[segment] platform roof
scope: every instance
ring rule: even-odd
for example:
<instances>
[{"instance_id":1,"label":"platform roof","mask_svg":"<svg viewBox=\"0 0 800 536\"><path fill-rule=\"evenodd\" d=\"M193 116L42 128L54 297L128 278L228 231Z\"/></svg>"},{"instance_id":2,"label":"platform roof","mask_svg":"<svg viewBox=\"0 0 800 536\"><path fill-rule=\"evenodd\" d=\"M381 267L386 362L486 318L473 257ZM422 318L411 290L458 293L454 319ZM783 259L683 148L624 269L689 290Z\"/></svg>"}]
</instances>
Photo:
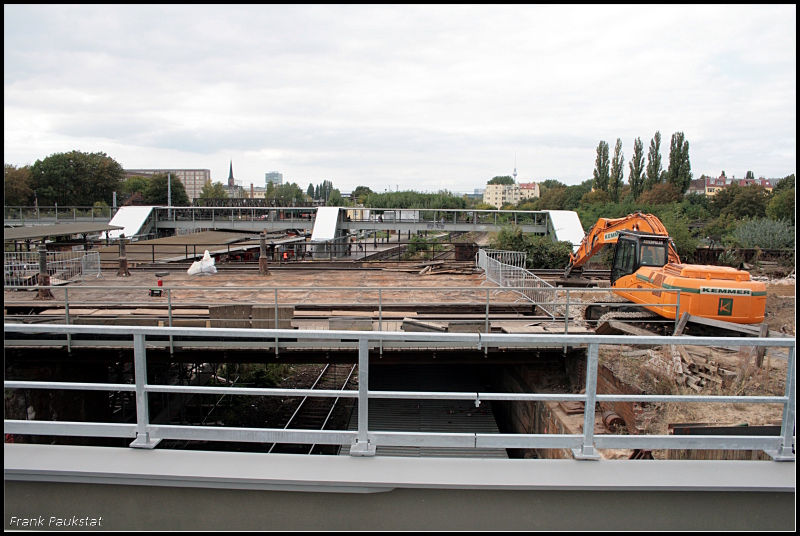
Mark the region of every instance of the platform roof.
<instances>
[{"instance_id":1,"label":"platform roof","mask_svg":"<svg viewBox=\"0 0 800 536\"><path fill-rule=\"evenodd\" d=\"M125 206L119 208L110 223L121 226L117 228L123 230L108 233L112 239L117 239L123 234L129 238L141 233L142 228L147 221L155 206Z\"/></svg>"},{"instance_id":2,"label":"platform roof","mask_svg":"<svg viewBox=\"0 0 800 536\"><path fill-rule=\"evenodd\" d=\"M549 213L555 235L558 241L566 241L571 242L573 248L573 252L576 252L585 235L581 222L576 212L563 210L550 210Z\"/></svg>"},{"instance_id":3,"label":"platform roof","mask_svg":"<svg viewBox=\"0 0 800 536\"><path fill-rule=\"evenodd\" d=\"M101 223L67 223L65 224L59 224L41 225L29 227L24 227L4 228L4 241L10 241L42 238L50 236L62 236L106 231L122 229L122 227Z\"/></svg>"},{"instance_id":4,"label":"platform roof","mask_svg":"<svg viewBox=\"0 0 800 536\"><path fill-rule=\"evenodd\" d=\"M338 218L340 207L318 207L316 216L312 233L311 242L327 242L333 240L336 235L336 230L338 222Z\"/></svg>"}]
</instances>

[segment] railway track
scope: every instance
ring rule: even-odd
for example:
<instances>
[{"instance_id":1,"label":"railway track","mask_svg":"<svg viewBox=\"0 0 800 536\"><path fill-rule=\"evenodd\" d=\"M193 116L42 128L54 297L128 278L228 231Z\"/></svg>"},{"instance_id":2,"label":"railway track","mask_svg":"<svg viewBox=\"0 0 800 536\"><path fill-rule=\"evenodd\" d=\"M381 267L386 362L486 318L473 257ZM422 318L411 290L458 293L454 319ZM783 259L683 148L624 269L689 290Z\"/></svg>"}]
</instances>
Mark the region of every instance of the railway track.
<instances>
[{"instance_id":1,"label":"railway track","mask_svg":"<svg viewBox=\"0 0 800 536\"><path fill-rule=\"evenodd\" d=\"M303 397L283 428L287 430L297 429L314 430L323 430L327 427L341 429L345 423L339 422L341 418L349 415L350 408L346 407L348 400L328 397ZM330 364L325 366L310 389L333 390L345 390L354 378L356 365L342 364ZM273 444L268 452L292 454L313 454L328 453L335 454L334 450L338 450L338 446L322 445L294 444Z\"/></svg>"}]
</instances>

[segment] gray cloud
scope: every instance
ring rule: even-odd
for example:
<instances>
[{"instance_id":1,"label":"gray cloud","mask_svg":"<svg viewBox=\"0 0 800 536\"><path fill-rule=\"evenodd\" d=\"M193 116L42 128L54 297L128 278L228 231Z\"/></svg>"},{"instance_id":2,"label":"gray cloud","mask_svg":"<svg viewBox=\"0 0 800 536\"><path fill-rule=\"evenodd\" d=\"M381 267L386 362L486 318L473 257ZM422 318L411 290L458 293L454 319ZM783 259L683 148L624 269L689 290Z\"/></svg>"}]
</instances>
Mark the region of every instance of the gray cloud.
<instances>
[{"instance_id":1,"label":"gray cloud","mask_svg":"<svg viewBox=\"0 0 800 536\"><path fill-rule=\"evenodd\" d=\"M382 181L420 189L473 190L493 175L510 172L516 152L521 179L555 178L574 184L591 176L597 141L622 138L627 157L637 136L647 145L656 129L662 132L666 154L670 133L682 129L690 142L694 174L725 171L743 175L747 169L771 177L796 171L796 6L658 7L380 7L302 6L274 7L4 6L4 148L6 162L24 163L54 152L83 147L106 151L131 167L211 167L214 179L223 180L231 157L240 176L255 181L267 170L280 169L289 180L312 182L328 177L345 190L363 182L380 190Z\"/></svg>"}]
</instances>

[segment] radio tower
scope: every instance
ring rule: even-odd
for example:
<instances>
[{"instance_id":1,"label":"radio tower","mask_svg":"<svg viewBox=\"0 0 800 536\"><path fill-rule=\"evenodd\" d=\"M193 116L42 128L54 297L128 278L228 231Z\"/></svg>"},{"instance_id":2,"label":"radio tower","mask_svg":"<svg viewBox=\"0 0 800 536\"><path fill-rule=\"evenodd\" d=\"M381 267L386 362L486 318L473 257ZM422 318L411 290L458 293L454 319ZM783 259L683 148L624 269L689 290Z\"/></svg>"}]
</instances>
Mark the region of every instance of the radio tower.
<instances>
[{"instance_id":1,"label":"radio tower","mask_svg":"<svg viewBox=\"0 0 800 536\"><path fill-rule=\"evenodd\" d=\"M514 182L516 183L517 172L516 167L516 152L515 155L515 159L514 170L513 174Z\"/></svg>"}]
</instances>

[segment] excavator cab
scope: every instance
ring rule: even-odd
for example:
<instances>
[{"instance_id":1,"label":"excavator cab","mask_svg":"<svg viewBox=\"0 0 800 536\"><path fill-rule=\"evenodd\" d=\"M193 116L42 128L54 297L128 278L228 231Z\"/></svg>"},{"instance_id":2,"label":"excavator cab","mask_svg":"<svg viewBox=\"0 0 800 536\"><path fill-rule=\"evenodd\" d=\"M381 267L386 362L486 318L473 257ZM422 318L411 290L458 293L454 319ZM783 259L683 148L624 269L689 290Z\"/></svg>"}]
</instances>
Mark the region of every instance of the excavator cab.
<instances>
[{"instance_id":1,"label":"excavator cab","mask_svg":"<svg viewBox=\"0 0 800 536\"><path fill-rule=\"evenodd\" d=\"M611 286L620 278L635 273L641 266L662 267L668 263L668 250L669 238L660 236L632 231L620 231L616 245L611 274Z\"/></svg>"}]
</instances>

